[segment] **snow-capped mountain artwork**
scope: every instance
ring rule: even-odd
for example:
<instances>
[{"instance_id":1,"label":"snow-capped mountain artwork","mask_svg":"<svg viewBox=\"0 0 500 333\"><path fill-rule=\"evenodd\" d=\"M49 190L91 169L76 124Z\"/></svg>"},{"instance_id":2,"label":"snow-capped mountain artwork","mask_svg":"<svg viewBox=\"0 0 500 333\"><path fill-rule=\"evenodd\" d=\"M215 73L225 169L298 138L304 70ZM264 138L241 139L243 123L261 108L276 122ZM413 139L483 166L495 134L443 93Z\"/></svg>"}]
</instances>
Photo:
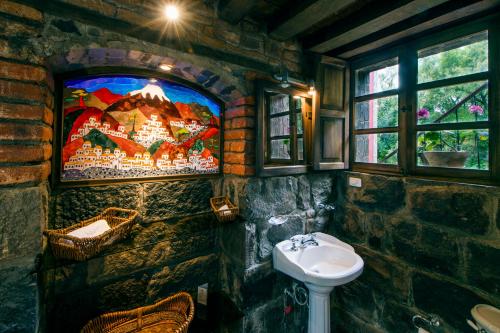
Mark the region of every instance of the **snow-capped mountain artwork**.
<instances>
[{"instance_id":1,"label":"snow-capped mountain artwork","mask_svg":"<svg viewBox=\"0 0 500 333\"><path fill-rule=\"evenodd\" d=\"M143 89L133 91L129 93L132 96L139 94L144 98L148 98L153 99L156 97L161 100L169 102L171 101L168 98L165 94L163 90L160 86L153 84L149 84L142 88Z\"/></svg>"},{"instance_id":2,"label":"snow-capped mountain artwork","mask_svg":"<svg viewBox=\"0 0 500 333\"><path fill-rule=\"evenodd\" d=\"M62 128L63 144L61 151L61 180L66 181L139 178L144 177L157 177L219 173L220 139L220 107L217 102L195 90L172 82L158 79L153 82L144 76L103 75L101 76L83 77L65 81L63 89L63 124Z\"/></svg>"}]
</instances>

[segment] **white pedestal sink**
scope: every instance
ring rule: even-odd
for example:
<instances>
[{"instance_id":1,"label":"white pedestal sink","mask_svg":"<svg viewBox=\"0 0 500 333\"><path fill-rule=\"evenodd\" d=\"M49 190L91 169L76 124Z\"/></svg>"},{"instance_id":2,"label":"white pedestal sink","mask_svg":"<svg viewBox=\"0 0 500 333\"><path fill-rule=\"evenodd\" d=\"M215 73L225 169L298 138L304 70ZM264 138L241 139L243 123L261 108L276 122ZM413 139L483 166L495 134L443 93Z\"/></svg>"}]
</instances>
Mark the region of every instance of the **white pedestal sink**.
<instances>
[{"instance_id":1,"label":"white pedestal sink","mask_svg":"<svg viewBox=\"0 0 500 333\"><path fill-rule=\"evenodd\" d=\"M330 235L318 232L310 235L297 235L288 240L278 243L273 250L273 264L274 268L300 281L304 282L309 291L309 314L308 333L330 333L330 293L335 286L345 284L357 278L362 272L364 263L361 257L357 255L351 246Z\"/></svg>"}]
</instances>

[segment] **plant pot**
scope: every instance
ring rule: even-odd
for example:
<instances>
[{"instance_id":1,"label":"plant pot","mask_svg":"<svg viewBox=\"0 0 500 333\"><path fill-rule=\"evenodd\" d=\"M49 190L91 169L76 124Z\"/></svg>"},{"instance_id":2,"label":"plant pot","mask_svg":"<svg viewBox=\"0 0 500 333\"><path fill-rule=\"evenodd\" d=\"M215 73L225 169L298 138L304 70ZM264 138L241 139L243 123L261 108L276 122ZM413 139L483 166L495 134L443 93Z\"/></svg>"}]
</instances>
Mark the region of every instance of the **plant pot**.
<instances>
[{"instance_id":1,"label":"plant pot","mask_svg":"<svg viewBox=\"0 0 500 333\"><path fill-rule=\"evenodd\" d=\"M428 151L422 153L422 158L429 166L440 167L463 168L466 160L469 154L468 152L464 151L451 152L441 151Z\"/></svg>"}]
</instances>

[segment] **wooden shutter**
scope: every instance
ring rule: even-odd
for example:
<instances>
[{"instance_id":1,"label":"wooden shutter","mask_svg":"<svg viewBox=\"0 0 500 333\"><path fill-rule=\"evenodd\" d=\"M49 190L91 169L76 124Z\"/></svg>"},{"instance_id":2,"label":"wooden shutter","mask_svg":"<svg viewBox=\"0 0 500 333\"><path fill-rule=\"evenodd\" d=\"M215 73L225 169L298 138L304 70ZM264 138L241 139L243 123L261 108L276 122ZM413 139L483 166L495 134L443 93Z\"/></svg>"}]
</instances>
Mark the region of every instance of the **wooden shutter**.
<instances>
[{"instance_id":1,"label":"wooden shutter","mask_svg":"<svg viewBox=\"0 0 500 333\"><path fill-rule=\"evenodd\" d=\"M313 108L313 115L312 120L314 144L313 155L313 164L315 170L347 169L349 165L349 96L348 92L349 86L349 74L347 63L343 60L322 56L318 61L316 73L317 90L317 94Z\"/></svg>"}]
</instances>

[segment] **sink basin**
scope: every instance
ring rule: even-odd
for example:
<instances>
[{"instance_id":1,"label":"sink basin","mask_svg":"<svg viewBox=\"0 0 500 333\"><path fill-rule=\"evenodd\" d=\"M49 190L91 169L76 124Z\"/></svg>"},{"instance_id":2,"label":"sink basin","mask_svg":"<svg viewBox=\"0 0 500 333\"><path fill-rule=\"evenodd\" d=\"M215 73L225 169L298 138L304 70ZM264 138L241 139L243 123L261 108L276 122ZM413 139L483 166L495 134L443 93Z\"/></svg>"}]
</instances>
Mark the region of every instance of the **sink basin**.
<instances>
[{"instance_id":1,"label":"sink basin","mask_svg":"<svg viewBox=\"0 0 500 333\"><path fill-rule=\"evenodd\" d=\"M300 281L307 283L311 283L319 286L332 287L347 283L358 277L362 272L364 263L361 257L355 253L354 249L348 244L341 241L333 236L318 232L313 235L318 244L317 246L311 245L295 251L292 250L292 241L288 239L277 244L273 250L273 260L274 268ZM300 235L294 237L300 237Z\"/></svg>"},{"instance_id":2,"label":"sink basin","mask_svg":"<svg viewBox=\"0 0 500 333\"><path fill-rule=\"evenodd\" d=\"M330 235L318 232L310 235L297 235L291 238L296 241L286 240L278 243L273 250L273 268L305 283L309 291L309 316L308 333L330 333L330 293L334 287L348 283L357 278L362 273L364 264L362 259L354 250L352 246ZM297 247L296 243L303 244L302 246Z\"/></svg>"}]
</instances>

